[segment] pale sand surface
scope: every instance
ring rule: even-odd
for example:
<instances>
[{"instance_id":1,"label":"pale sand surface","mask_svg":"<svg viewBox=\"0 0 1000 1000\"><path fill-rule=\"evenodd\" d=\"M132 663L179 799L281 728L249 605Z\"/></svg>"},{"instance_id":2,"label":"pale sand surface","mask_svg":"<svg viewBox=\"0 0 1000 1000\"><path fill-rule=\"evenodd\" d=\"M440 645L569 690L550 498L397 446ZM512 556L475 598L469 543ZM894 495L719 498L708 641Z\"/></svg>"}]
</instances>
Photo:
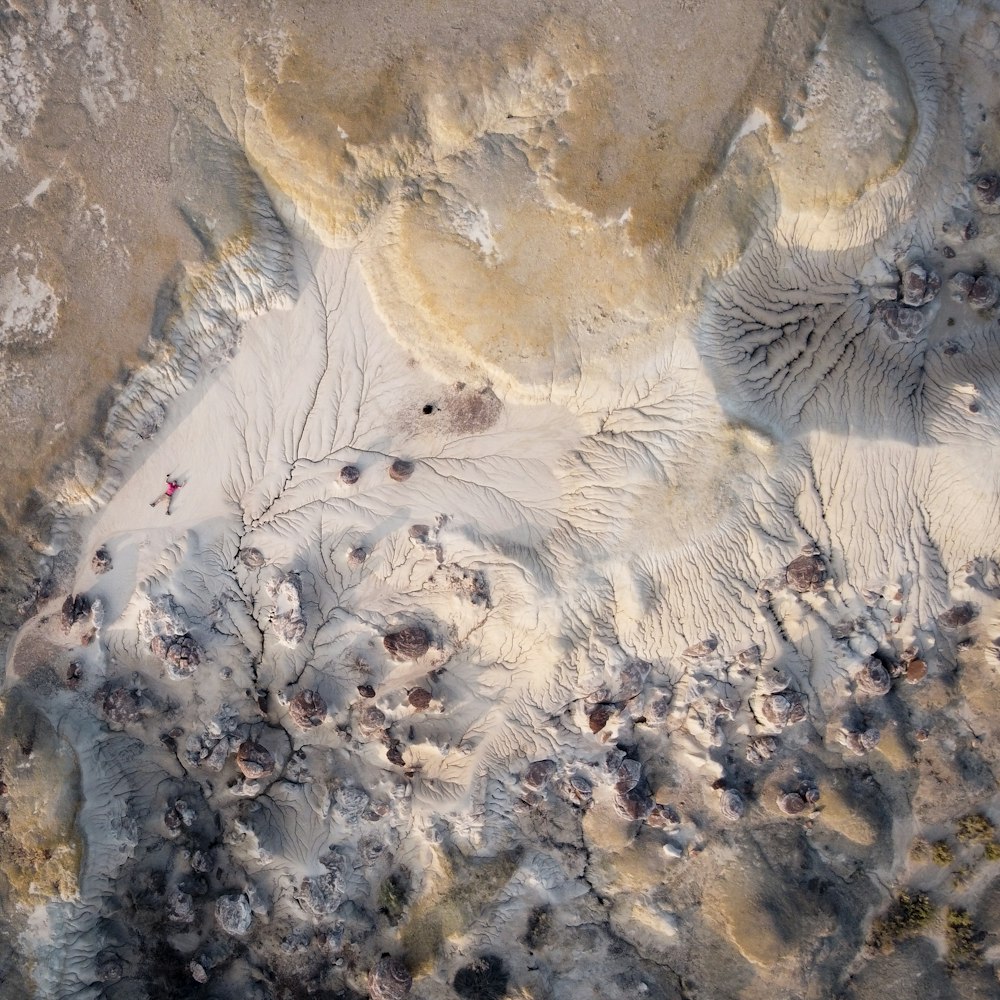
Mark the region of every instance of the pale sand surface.
<instances>
[{"instance_id":1,"label":"pale sand surface","mask_svg":"<svg viewBox=\"0 0 1000 1000\"><path fill-rule=\"evenodd\" d=\"M1000 154L996 125L1000 16L986 4L639 3L343 4L136 3L89 6L17 2L0 14L0 168L11 257L0 271L0 338L6 394L5 517L32 516L8 538L8 637L0 734L1 969L9 996L97 998L668 998L985 997L997 994L1000 852L997 759L1000 520L998 497ZM182 484L169 507L152 505L170 475Z\"/></svg>"}]
</instances>

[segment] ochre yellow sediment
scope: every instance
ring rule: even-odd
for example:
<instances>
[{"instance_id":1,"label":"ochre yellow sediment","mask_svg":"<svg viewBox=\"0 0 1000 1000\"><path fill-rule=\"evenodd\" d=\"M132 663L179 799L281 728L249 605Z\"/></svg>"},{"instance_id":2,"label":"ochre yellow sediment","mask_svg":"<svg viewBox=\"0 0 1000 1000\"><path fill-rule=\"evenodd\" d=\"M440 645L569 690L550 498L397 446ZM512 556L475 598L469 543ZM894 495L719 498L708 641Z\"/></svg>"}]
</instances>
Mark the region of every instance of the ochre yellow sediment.
<instances>
[{"instance_id":1,"label":"ochre yellow sediment","mask_svg":"<svg viewBox=\"0 0 1000 1000\"><path fill-rule=\"evenodd\" d=\"M6 819L0 829L0 868L18 902L33 905L51 898L68 899L75 895L82 857L82 842L77 824L80 790L79 770L75 753L23 696L7 694L0 708L0 758L3 778L8 790L1 803Z\"/></svg>"},{"instance_id":2,"label":"ochre yellow sediment","mask_svg":"<svg viewBox=\"0 0 1000 1000\"><path fill-rule=\"evenodd\" d=\"M630 828L630 822L619 815L613 807L610 794L606 790L600 789L592 807L584 814L582 826L584 838L591 850L614 853L624 850L634 840L634 833Z\"/></svg>"},{"instance_id":3,"label":"ochre yellow sediment","mask_svg":"<svg viewBox=\"0 0 1000 1000\"><path fill-rule=\"evenodd\" d=\"M572 220L536 199L483 208L492 222L493 253L485 253L479 245L449 229L447 202L404 207L379 252L368 260L380 303L387 308L395 327L409 345L429 350L439 364L449 348L456 356L470 353L499 379L506 373L526 383L560 381L577 375L582 358L621 353L621 338L604 327L602 320L623 310L642 316L649 278L645 262L631 251L620 228L602 228L581 215ZM511 160L496 179L498 190L518 185L519 164ZM522 179L526 189L531 182L527 175Z\"/></svg>"},{"instance_id":4,"label":"ochre yellow sediment","mask_svg":"<svg viewBox=\"0 0 1000 1000\"><path fill-rule=\"evenodd\" d=\"M286 57L273 75L250 66L244 87L249 107L243 137L250 156L272 187L312 229L331 242L365 233L364 258L380 305L403 342L452 372L470 355L496 376L546 383L577 373L579 357L594 321L625 309L641 312L651 284L644 260L631 247L623 224L607 224L564 198L545 178L566 157L557 147L567 142L554 123L567 111L569 93L597 72L598 60L579 31L553 21L532 36L509 42L491 57L452 61L437 53L420 52L406 62L385 67L373 78L344 85L332 68L304 50ZM599 336L598 351L615 351L616 345Z\"/></svg>"},{"instance_id":5,"label":"ochre yellow sediment","mask_svg":"<svg viewBox=\"0 0 1000 1000\"><path fill-rule=\"evenodd\" d=\"M797 952L804 940L813 940L833 930L835 925L818 898L804 887L794 883L789 875L778 875L760 860L756 865L753 858L744 857L739 864L731 865L708 884L702 908L711 923L726 935L745 958L763 967L768 967Z\"/></svg>"},{"instance_id":6,"label":"ochre yellow sediment","mask_svg":"<svg viewBox=\"0 0 1000 1000\"><path fill-rule=\"evenodd\" d=\"M285 197L316 232L330 240L355 234L383 208L403 193L403 185L420 185L446 174L449 158L468 154L473 143L487 135L521 135L532 145L532 132L563 111L566 90L594 69L578 33L551 23L530 36L508 42L493 53L461 58L443 50L410 52L407 57L357 75L346 73L333 53L322 54L301 37L277 67L249 56L244 63L244 94L247 110L239 126L247 152L277 193Z\"/></svg>"},{"instance_id":7,"label":"ochre yellow sediment","mask_svg":"<svg viewBox=\"0 0 1000 1000\"><path fill-rule=\"evenodd\" d=\"M727 881L725 891L708 891L705 908L721 925L721 929L745 958L761 966L771 966L794 951L795 942L788 932L785 922L791 915L776 909L744 880Z\"/></svg>"},{"instance_id":8,"label":"ochre yellow sediment","mask_svg":"<svg viewBox=\"0 0 1000 1000\"><path fill-rule=\"evenodd\" d=\"M993 653L994 648L987 633L979 636L977 645L974 652L963 659L958 674L958 686L970 712L976 717L983 719L994 719L1000 717L1000 679L997 675Z\"/></svg>"},{"instance_id":9,"label":"ochre yellow sediment","mask_svg":"<svg viewBox=\"0 0 1000 1000\"><path fill-rule=\"evenodd\" d=\"M379 308L402 344L446 378L483 381L536 398L575 381L583 368L621 383L631 363L662 351L698 298L705 279L734 264L761 222L798 220L784 236L835 243L858 226L841 222L873 188L897 172L909 149L917 118L905 73L897 57L854 8L822 8L807 0L693 4L677 0L609 13L585 4L571 17L528 5L516 15L503 4L487 14L470 1L405 13L378 1L346 5L337 19L308 4L280 36L239 39L204 6L177 2L171 29L204 54L205 66L194 65L287 220L329 244L357 246ZM212 52L238 60L239 78L222 85L210 71ZM368 43L372 18L394 41L376 52ZM761 127L734 144L749 115ZM865 231L878 230L878 219L865 217Z\"/></svg>"},{"instance_id":10,"label":"ochre yellow sediment","mask_svg":"<svg viewBox=\"0 0 1000 1000\"><path fill-rule=\"evenodd\" d=\"M243 54L242 109L229 110L246 151L286 214L329 243L358 241L378 305L402 343L448 376L478 371L508 389L536 392L573 379L587 366L615 371L663 341L669 317L692 301L703 276L733 262L771 198L766 143L747 141L751 153L728 158L729 139L754 106L777 118L787 74L768 46L777 38L795 57L815 37L819 23L805 14L781 36L776 27L787 9L767 2L749 7L725 3L696 17L681 3L675 13L716 41L709 53L672 43L670 33L639 70L616 51L626 42L589 22L554 17L474 51L417 44L361 73L303 34L291 36L281 57L248 47Z\"/></svg>"},{"instance_id":11,"label":"ochre yellow sediment","mask_svg":"<svg viewBox=\"0 0 1000 1000\"><path fill-rule=\"evenodd\" d=\"M819 781L820 797L818 815L819 822L852 841L862 846L870 846L875 843L877 832L875 826L862 812L858 803L829 781Z\"/></svg>"},{"instance_id":12,"label":"ochre yellow sediment","mask_svg":"<svg viewBox=\"0 0 1000 1000\"><path fill-rule=\"evenodd\" d=\"M906 744L905 739L897 726L891 725L882 729L880 741L875 750L896 770L902 770L909 767L912 762L912 754Z\"/></svg>"},{"instance_id":13,"label":"ochre yellow sediment","mask_svg":"<svg viewBox=\"0 0 1000 1000\"><path fill-rule=\"evenodd\" d=\"M517 853L506 853L487 860L474 861L455 854L447 858L441 857L441 873L433 880L434 888L414 903L407 920L401 931L401 938L409 968L415 975L429 971L446 940L464 934L492 902L517 869L520 858Z\"/></svg>"}]
</instances>

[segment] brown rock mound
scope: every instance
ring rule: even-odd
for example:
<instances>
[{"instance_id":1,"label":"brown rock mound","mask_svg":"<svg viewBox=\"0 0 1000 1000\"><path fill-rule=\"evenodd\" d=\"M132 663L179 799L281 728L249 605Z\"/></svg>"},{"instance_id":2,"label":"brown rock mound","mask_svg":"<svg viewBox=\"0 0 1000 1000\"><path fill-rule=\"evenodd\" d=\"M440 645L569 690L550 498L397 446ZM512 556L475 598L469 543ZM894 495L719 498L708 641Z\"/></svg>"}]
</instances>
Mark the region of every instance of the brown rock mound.
<instances>
[{"instance_id":1,"label":"brown rock mound","mask_svg":"<svg viewBox=\"0 0 1000 1000\"><path fill-rule=\"evenodd\" d=\"M237 750L236 759L237 766L246 778L252 780L264 778L272 774L275 768L275 761L273 755L262 745L253 740L245 740Z\"/></svg>"},{"instance_id":2,"label":"brown rock mound","mask_svg":"<svg viewBox=\"0 0 1000 1000\"><path fill-rule=\"evenodd\" d=\"M327 712L327 705L323 698L314 690L306 689L299 692L291 701L289 705L290 714L294 722L300 729L307 730L319 726L325 720Z\"/></svg>"},{"instance_id":3,"label":"brown rock mound","mask_svg":"<svg viewBox=\"0 0 1000 1000\"><path fill-rule=\"evenodd\" d=\"M384 636L383 644L392 659L399 661L417 659L428 651L430 643L427 630L423 626L416 625L407 627Z\"/></svg>"}]
</instances>

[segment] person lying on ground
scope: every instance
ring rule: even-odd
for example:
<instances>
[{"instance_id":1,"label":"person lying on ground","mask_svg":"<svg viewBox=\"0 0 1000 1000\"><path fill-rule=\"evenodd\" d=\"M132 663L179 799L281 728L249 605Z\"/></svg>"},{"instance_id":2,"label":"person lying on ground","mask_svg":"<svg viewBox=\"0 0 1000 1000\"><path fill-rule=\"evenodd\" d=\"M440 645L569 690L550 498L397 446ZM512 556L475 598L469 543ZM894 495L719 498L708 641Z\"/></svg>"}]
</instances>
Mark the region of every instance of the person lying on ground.
<instances>
[{"instance_id":1,"label":"person lying on ground","mask_svg":"<svg viewBox=\"0 0 1000 1000\"><path fill-rule=\"evenodd\" d=\"M164 492L149 505L153 508L160 503L166 501L167 508L166 512L169 516L171 512L171 505L174 494L183 484L169 477L166 479L166 487Z\"/></svg>"}]
</instances>

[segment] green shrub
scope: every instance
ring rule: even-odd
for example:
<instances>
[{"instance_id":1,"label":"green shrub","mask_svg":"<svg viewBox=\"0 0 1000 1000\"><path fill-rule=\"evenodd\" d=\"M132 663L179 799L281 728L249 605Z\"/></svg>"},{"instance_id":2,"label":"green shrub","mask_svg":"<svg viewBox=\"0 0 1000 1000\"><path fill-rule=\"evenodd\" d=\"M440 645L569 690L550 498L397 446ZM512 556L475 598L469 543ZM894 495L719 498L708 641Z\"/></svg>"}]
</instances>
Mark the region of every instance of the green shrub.
<instances>
[{"instance_id":1,"label":"green shrub","mask_svg":"<svg viewBox=\"0 0 1000 1000\"><path fill-rule=\"evenodd\" d=\"M974 866L966 864L960 867L952 872L952 886L957 891L961 891L971 884L974 873Z\"/></svg>"},{"instance_id":2,"label":"green shrub","mask_svg":"<svg viewBox=\"0 0 1000 1000\"><path fill-rule=\"evenodd\" d=\"M389 923L394 926L399 923L406 910L409 900L411 890L409 873L404 870L389 875L380 884L377 898L379 910L387 917Z\"/></svg>"},{"instance_id":3,"label":"green shrub","mask_svg":"<svg viewBox=\"0 0 1000 1000\"><path fill-rule=\"evenodd\" d=\"M935 915L935 909L926 893L908 893L904 892L892 903L886 913L874 921L869 941L870 945L880 951L886 952L891 950L895 942L917 933L929 924Z\"/></svg>"},{"instance_id":4,"label":"green shrub","mask_svg":"<svg viewBox=\"0 0 1000 1000\"><path fill-rule=\"evenodd\" d=\"M951 864L954 859L954 854L947 841L938 841L931 845L931 858L935 864L943 867Z\"/></svg>"},{"instance_id":5,"label":"green shrub","mask_svg":"<svg viewBox=\"0 0 1000 1000\"><path fill-rule=\"evenodd\" d=\"M968 912L958 909L948 909L946 921L946 930L948 946L947 962L950 969L963 965L977 964L981 961L982 945L985 935L976 929Z\"/></svg>"},{"instance_id":6,"label":"green shrub","mask_svg":"<svg viewBox=\"0 0 1000 1000\"><path fill-rule=\"evenodd\" d=\"M993 823L986 817L980 814L964 816L958 823L957 834L958 839L966 844L981 843L993 841L995 829Z\"/></svg>"}]
</instances>

